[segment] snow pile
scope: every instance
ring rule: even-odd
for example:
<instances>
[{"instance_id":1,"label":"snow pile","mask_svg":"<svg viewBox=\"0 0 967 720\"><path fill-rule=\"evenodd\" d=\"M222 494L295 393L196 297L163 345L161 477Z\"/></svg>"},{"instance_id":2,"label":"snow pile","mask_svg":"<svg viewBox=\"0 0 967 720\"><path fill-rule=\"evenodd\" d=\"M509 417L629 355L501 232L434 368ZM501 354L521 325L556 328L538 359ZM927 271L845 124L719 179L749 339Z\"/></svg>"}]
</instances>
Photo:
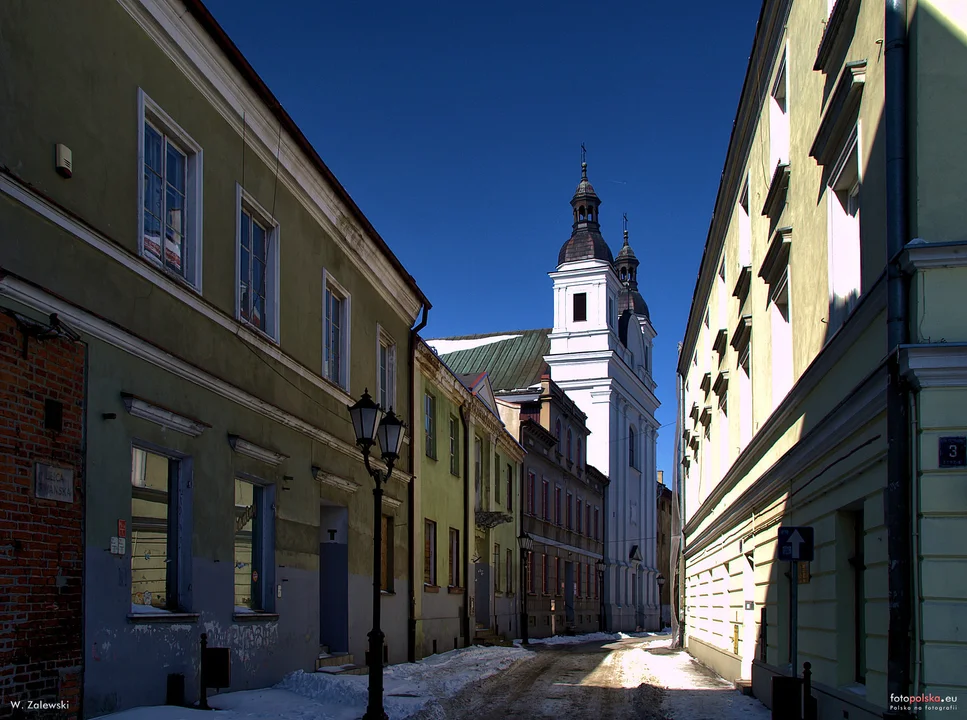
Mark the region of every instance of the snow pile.
<instances>
[{"instance_id":1,"label":"snow pile","mask_svg":"<svg viewBox=\"0 0 967 720\"><path fill-rule=\"evenodd\" d=\"M444 698L452 696L469 684L486 678L509 667L516 661L534 657L532 652L519 648L493 647L471 647L434 655L419 662L389 666L384 671L384 707L391 720L403 720ZM355 707L360 710L365 709L368 699L368 676L334 676L323 673L307 673L300 671L286 677L277 687L327 706Z\"/></svg>"},{"instance_id":2,"label":"snow pile","mask_svg":"<svg viewBox=\"0 0 967 720\"><path fill-rule=\"evenodd\" d=\"M228 693L209 696L209 704L219 711L217 720L356 720L364 714L368 701L368 676L338 676L327 673L298 671L287 676L275 688ZM384 707L391 720L404 720L423 710L433 711L439 700L451 696L469 684L506 669L516 661L533 658L535 654L522 648L484 647L474 646L432 656L422 661L387 667L384 671ZM103 720L211 720L212 712L169 706L136 708L107 716Z\"/></svg>"},{"instance_id":3,"label":"snow pile","mask_svg":"<svg viewBox=\"0 0 967 720\"><path fill-rule=\"evenodd\" d=\"M646 632L640 632L628 634L623 632L611 633L598 632L585 634L546 637L529 639L529 643L533 645L566 645L596 642L613 642L626 639L652 637L667 633L663 631L662 633ZM522 646L522 640L514 640L515 646Z\"/></svg>"}]
</instances>

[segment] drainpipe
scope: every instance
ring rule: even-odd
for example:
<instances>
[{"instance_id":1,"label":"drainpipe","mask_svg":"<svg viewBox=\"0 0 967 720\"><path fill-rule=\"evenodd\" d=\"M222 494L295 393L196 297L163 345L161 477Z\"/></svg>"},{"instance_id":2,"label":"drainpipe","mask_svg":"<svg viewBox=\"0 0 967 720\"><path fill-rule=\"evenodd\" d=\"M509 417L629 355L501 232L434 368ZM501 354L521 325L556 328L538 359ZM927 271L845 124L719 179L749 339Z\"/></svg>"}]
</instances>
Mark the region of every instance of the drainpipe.
<instances>
[{"instance_id":1,"label":"drainpipe","mask_svg":"<svg viewBox=\"0 0 967 720\"><path fill-rule=\"evenodd\" d=\"M469 524L465 529L463 542L465 563L464 582L464 601L461 620L465 647L469 647L471 643L471 637L470 633L471 623L469 610L470 600L470 585L469 580L471 571L470 554L470 537L473 531L473 524ZM470 508L470 464L469 460L471 452L470 443L470 436L467 405L461 405L460 412L464 438L463 469L463 481L464 516L465 520L469 516Z\"/></svg>"},{"instance_id":2,"label":"drainpipe","mask_svg":"<svg viewBox=\"0 0 967 720\"><path fill-rule=\"evenodd\" d=\"M888 368L887 407L888 467L885 512L888 535L888 572L889 606L887 687L889 696L909 696L911 661L911 491L908 410L908 392L900 373L900 348L908 342L908 280L899 264L899 256L908 238L907 106L907 0L885 0L885 89L886 181L886 234L888 266L887 295ZM902 711L888 711L883 718L907 718L912 716Z\"/></svg>"},{"instance_id":3,"label":"drainpipe","mask_svg":"<svg viewBox=\"0 0 967 720\"><path fill-rule=\"evenodd\" d=\"M409 588L409 611L407 641L407 655L409 663L416 662L416 595L417 579L415 575L416 542L415 542L417 510L415 506L416 461L415 442L413 435L416 424L417 413L415 399L416 348L419 341L418 333L427 325L429 307L425 303L422 308L422 317L418 325L411 329L409 340L409 361L408 388L410 415L409 469L415 479L408 484L408 520L409 530L408 575L410 579Z\"/></svg>"}]
</instances>

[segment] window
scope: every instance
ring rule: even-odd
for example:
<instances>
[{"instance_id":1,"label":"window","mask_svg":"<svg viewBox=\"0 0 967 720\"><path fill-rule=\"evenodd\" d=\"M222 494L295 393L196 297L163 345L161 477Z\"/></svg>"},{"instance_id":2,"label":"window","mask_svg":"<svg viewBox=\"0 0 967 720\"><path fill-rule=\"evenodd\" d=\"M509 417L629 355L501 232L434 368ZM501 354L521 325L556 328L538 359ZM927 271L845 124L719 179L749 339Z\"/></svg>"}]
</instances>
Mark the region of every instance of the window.
<instances>
[{"instance_id":1,"label":"window","mask_svg":"<svg viewBox=\"0 0 967 720\"><path fill-rule=\"evenodd\" d=\"M583 504L581 498L578 498L576 508L576 531L580 534L582 531L582 510Z\"/></svg>"},{"instance_id":2,"label":"window","mask_svg":"<svg viewBox=\"0 0 967 720\"><path fill-rule=\"evenodd\" d=\"M460 476L459 459L459 424L457 418L451 415L449 418L449 442L450 464L450 473L456 476Z\"/></svg>"},{"instance_id":3,"label":"window","mask_svg":"<svg viewBox=\"0 0 967 720\"><path fill-rule=\"evenodd\" d=\"M587 320L587 297L586 293L576 293L573 297L573 318L575 322L583 322Z\"/></svg>"},{"instance_id":4,"label":"window","mask_svg":"<svg viewBox=\"0 0 967 720\"><path fill-rule=\"evenodd\" d=\"M582 462L582 452L583 448L582 441L579 437L576 442L576 462L579 469L583 467Z\"/></svg>"},{"instance_id":5,"label":"window","mask_svg":"<svg viewBox=\"0 0 967 720\"><path fill-rule=\"evenodd\" d=\"M425 446L425 455L435 460L437 456L436 437L435 408L435 399L433 395L425 392L424 401Z\"/></svg>"},{"instance_id":6,"label":"window","mask_svg":"<svg viewBox=\"0 0 967 720\"><path fill-rule=\"evenodd\" d=\"M509 595L513 593L513 551L507 548L506 552L505 571L506 575L505 582L506 591Z\"/></svg>"},{"instance_id":7,"label":"window","mask_svg":"<svg viewBox=\"0 0 967 720\"><path fill-rule=\"evenodd\" d=\"M853 620L854 636L854 668L855 682L865 684L866 668L866 633L865 590L865 525L864 514L861 510L852 513L853 545L853 553L849 561L852 571Z\"/></svg>"},{"instance_id":8,"label":"window","mask_svg":"<svg viewBox=\"0 0 967 720\"><path fill-rule=\"evenodd\" d=\"M586 535L591 536L591 508L590 504L585 504L585 524L584 531Z\"/></svg>"},{"instance_id":9,"label":"window","mask_svg":"<svg viewBox=\"0 0 967 720\"><path fill-rule=\"evenodd\" d=\"M781 58L771 93L770 110L770 154L769 181L778 165L789 163L790 131L788 97L787 67L788 49L785 49Z\"/></svg>"},{"instance_id":10,"label":"window","mask_svg":"<svg viewBox=\"0 0 967 720\"><path fill-rule=\"evenodd\" d=\"M569 462L573 461L572 446L573 445L572 438L572 432L570 428L568 428L567 433L567 446L566 444L567 452L567 458Z\"/></svg>"},{"instance_id":11,"label":"window","mask_svg":"<svg viewBox=\"0 0 967 720\"><path fill-rule=\"evenodd\" d=\"M577 597L582 597L582 590L583 586L582 582L583 578L583 563L576 563L577 577L576 587L575 592Z\"/></svg>"},{"instance_id":12,"label":"window","mask_svg":"<svg viewBox=\"0 0 967 720\"><path fill-rule=\"evenodd\" d=\"M328 272L324 270L323 279L325 311L324 356L324 374L331 381L348 390L349 380L350 296L343 288L339 286Z\"/></svg>"},{"instance_id":13,"label":"window","mask_svg":"<svg viewBox=\"0 0 967 720\"><path fill-rule=\"evenodd\" d=\"M528 480L526 504L527 512L532 515L536 515L535 500L535 495L536 477L534 473L529 471L528 474Z\"/></svg>"},{"instance_id":14,"label":"window","mask_svg":"<svg viewBox=\"0 0 967 720\"><path fill-rule=\"evenodd\" d=\"M274 340L279 341L278 325L279 309L279 225L240 185L236 185L237 191L237 212L238 220L236 280L237 291L236 302L237 319L253 327Z\"/></svg>"},{"instance_id":15,"label":"window","mask_svg":"<svg viewBox=\"0 0 967 720\"><path fill-rule=\"evenodd\" d=\"M381 573L380 578L381 590L389 593L393 593L394 569L394 522L391 516L383 515L381 520L382 524L381 530L382 534L381 542L382 546L381 555Z\"/></svg>"},{"instance_id":16,"label":"window","mask_svg":"<svg viewBox=\"0 0 967 720\"><path fill-rule=\"evenodd\" d=\"M558 557L556 561L556 572L555 593L559 596L563 594L565 581L564 564L562 557Z\"/></svg>"},{"instance_id":17,"label":"window","mask_svg":"<svg viewBox=\"0 0 967 720\"><path fill-rule=\"evenodd\" d=\"M542 579L542 593L546 595L549 593L549 568L548 557L545 553L541 555L542 567L541 575Z\"/></svg>"},{"instance_id":18,"label":"window","mask_svg":"<svg viewBox=\"0 0 967 720\"><path fill-rule=\"evenodd\" d=\"M847 320L861 293L860 183L857 131L854 129L841 156L833 170L827 193L829 231L828 251L829 263L829 325L827 334L828 338Z\"/></svg>"},{"instance_id":19,"label":"window","mask_svg":"<svg viewBox=\"0 0 967 720\"><path fill-rule=\"evenodd\" d=\"M740 267L751 266L751 219L749 208L750 180L747 174L739 201L738 220L738 262Z\"/></svg>"},{"instance_id":20,"label":"window","mask_svg":"<svg viewBox=\"0 0 967 720\"><path fill-rule=\"evenodd\" d=\"M377 401L384 411L395 408L396 394L396 344L391 337L386 334L381 327L377 326L378 341L377 346Z\"/></svg>"},{"instance_id":21,"label":"window","mask_svg":"<svg viewBox=\"0 0 967 720\"><path fill-rule=\"evenodd\" d=\"M480 509L482 501L482 442L481 438L475 436L474 454L475 470L475 493L476 509Z\"/></svg>"},{"instance_id":22,"label":"window","mask_svg":"<svg viewBox=\"0 0 967 720\"><path fill-rule=\"evenodd\" d=\"M514 475L513 467L509 462L506 467L506 504L508 512L513 512L514 485L513 481Z\"/></svg>"},{"instance_id":23,"label":"window","mask_svg":"<svg viewBox=\"0 0 967 720\"><path fill-rule=\"evenodd\" d=\"M774 409L781 402L792 386L793 380L793 344L791 326L790 301L788 270L775 289L770 306L772 336L771 340L772 352L772 403Z\"/></svg>"},{"instance_id":24,"label":"window","mask_svg":"<svg viewBox=\"0 0 967 720\"><path fill-rule=\"evenodd\" d=\"M235 612L266 611L265 597L271 597L263 588L269 587L264 559L272 556L266 532L267 518L263 487L236 477L234 484L234 600Z\"/></svg>"},{"instance_id":25,"label":"window","mask_svg":"<svg viewBox=\"0 0 967 720\"><path fill-rule=\"evenodd\" d=\"M534 573L535 573L533 553L532 551L527 551L525 560L527 564L526 570L527 584L527 592L533 594L535 591L535 578Z\"/></svg>"},{"instance_id":26,"label":"window","mask_svg":"<svg viewBox=\"0 0 967 720\"><path fill-rule=\"evenodd\" d=\"M751 355L751 346L747 344L739 358L738 367L740 414L739 419L740 439L741 447L744 448L750 441L752 436L753 418L752 386L750 369Z\"/></svg>"},{"instance_id":27,"label":"window","mask_svg":"<svg viewBox=\"0 0 967 720\"><path fill-rule=\"evenodd\" d=\"M139 166L142 182L139 188L139 249L141 254L166 272L181 278L196 289L201 291L202 203L202 148L139 89L140 139Z\"/></svg>"},{"instance_id":28,"label":"window","mask_svg":"<svg viewBox=\"0 0 967 720\"><path fill-rule=\"evenodd\" d=\"M571 492L567 492L566 497L566 529L570 530L573 526L572 514L573 508L573 496Z\"/></svg>"},{"instance_id":29,"label":"window","mask_svg":"<svg viewBox=\"0 0 967 720\"><path fill-rule=\"evenodd\" d=\"M542 479L542 496L543 518L548 521L551 519L551 513L549 493L549 483L546 479Z\"/></svg>"},{"instance_id":30,"label":"window","mask_svg":"<svg viewBox=\"0 0 967 720\"><path fill-rule=\"evenodd\" d=\"M500 494L499 469L500 465L500 456L495 452L494 457L493 475L494 477L494 499L497 504L501 503Z\"/></svg>"},{"instance_id":31,"label":"window","mask_svg":"<svg viewBox=\"0 0 967 720\"><path fill-rule=\"evenodd\" d=\"M559 419L555 423L555 433L557 444L557 452L560 453L561 451L561 444L562 438L561 423Z\"/></svg>"},{"instance_id":32,"label":"window","mask_svg":"<svg viewBox=\"0 0 967 720\"><path fill-rule=\"evenodd\" d=\"M594 511L593 538L600 541L599 526L599 508L595 506Z\"/></svg>"},{"instance_id":33,"label":"window","mask_svg":"<svg viewBox=\"0 0 967 720\"><path fill-rule=\"evenodd\" d=\"M635 427L631 426L629 429L629 465L634 468L637 468L636 447L637 439Z\"/></svg>"},{"instance_id":34,"label":"window","mask_svg":"<svg viewBox=\"0 0 967 720\"><path fill-rule=\"evenodd\" d=\"M614 328L613 313L613 297L609 295L607 298L607 318L608 326Z\"/></svg>"},{"instance_id":35,"label":"window","mask_svg":"<svg viewBox=\"0 0 967 720\"><path fill-rule=\"evenodd\" d=\"M449 564L448 583L450 587L460 587L460 557L459 530L451 528L449 530Z\"/></svg>"},{"instance_id":36,"label":"window","mask_svg":"<svg viewBox=\"0 0 967 720\"><path fill-rule=\"evenodd\" d=\"M434 521L425 520L425 533L424 542L425 546L424 557L425 561L424 570L424 583L433 586L437 585L436 547L437 541L437 525Z\"/></svg>"},{"instance_id":37,"label":"window","mask_svg":"<svg viewBox=\"0 0 967 720\"><path fill-rule=\"evenodd\" d=\"M562 488L558 485L555 489L555 524L560 525L562 524Z\"/></svg>"},{"instance_id":38,"label":"window","mask_svg":"<svg viewBox=\"0 0 967 720\"><path fill-rule=\"evenodd\" d=\"M494 544L494 555L493 559L494 563L493 571L494 583L494 589L497 593L501 592L501 574L500 569L501 557L500 544Z\"/></svg>"},{"instance_id":39,"label":"window","mask_svg":"<svg viewBox=\"0 0 967 720\"><path fill-rule=\"evenodd\" d=\"M706 309L703 320L703 325L704 323L705 328L709 328L710 324L710 314L708 309Z\"/></svg>"},{"instance_id":40,"label":"window","mask_svg":"<svg viewBox=\"0 0 967 720\"><path fill-rule=\"evenodd\" d=\"M180 610L178 592L179 559L178 514L177 499L178 493L179 461L135 447L132 451L131 501L131 600L133 613L145 612L147 608L174 611Z\"/></svg>"}]
</instances>

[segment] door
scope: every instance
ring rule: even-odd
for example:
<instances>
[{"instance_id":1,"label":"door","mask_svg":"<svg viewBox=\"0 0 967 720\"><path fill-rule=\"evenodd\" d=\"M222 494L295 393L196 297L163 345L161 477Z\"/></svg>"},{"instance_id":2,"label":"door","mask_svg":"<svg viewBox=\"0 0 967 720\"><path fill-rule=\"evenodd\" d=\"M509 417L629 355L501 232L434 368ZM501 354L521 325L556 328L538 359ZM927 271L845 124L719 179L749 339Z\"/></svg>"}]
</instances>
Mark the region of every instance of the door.
<instances>
[{"instance_id":1,"label":"door","mask_svg":"<svg viewBox=\"0 0 967 720\"><path fill-rule=\"evenodd\" d=\"M320 645L328 647L330 653L349 652L348 533L348 508L323 505L321 511L319 557L320 627Z\"/></svg>"},{"instance_id":2,"label":"door","mask_svg":"<svg viewBox=\"0 0 967 720\"><path fill-rule=\"evenodd\" d=\"M757 631L756 625L754 563L754 557L752 553L745 555L745 561L743 565L743 619L741 657L742 657L741 672L742 679L751 680L752 663L754 659Z\"/></svg>"},{"instance_id":3,"label":"door","mask_svg":"<svg viewBox=\"0 0 967 720\"><path fill-rule=\"evenodd\" d=\"M565 562L565 582L564 586L565 598L566 621L569 626L575 622L575 611L574 607L575 595L575 588L574 565L572 562Z\"/></svg>"}]
</instances>

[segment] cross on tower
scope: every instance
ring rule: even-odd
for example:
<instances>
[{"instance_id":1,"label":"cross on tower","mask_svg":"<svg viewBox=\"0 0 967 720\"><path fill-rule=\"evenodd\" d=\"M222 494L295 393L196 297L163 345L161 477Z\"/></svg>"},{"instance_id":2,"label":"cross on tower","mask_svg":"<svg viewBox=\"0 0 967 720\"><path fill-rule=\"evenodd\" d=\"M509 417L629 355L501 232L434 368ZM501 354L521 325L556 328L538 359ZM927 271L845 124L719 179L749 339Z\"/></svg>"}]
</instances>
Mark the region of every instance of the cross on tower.
<instances>
[{"instance_id":1,"label":"cross on tower","mask_svg":"<svg viewBox=\"0 0 967 720\"><path fill-rule=\"evenodd\" d=\"M584 143L582 143L581 148L581 156L582 164L586 163L586 148Z\"/></svg>"}]
</instances>

